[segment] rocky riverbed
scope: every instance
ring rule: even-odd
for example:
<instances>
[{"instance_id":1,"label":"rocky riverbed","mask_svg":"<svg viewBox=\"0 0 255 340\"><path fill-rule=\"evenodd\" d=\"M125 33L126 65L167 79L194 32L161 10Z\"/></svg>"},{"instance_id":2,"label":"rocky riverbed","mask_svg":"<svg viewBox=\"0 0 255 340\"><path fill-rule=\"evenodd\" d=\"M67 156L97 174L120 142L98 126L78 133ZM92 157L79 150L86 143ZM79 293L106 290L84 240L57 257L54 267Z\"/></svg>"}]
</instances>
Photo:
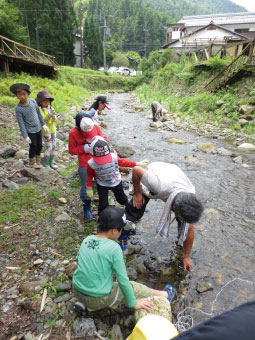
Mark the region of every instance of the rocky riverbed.
<instances>
[{"instance_id":1,"label":"rocky riverbed","mask_svg":"<svg viewBox=\"0 0 255 340\"><path fill-rule=\"evenodd\" d=\"M231 130L210 125L198 126L171 113L164 122L152 123L149 109L140 104L136 96L131 94L109 94L109 101L113 109L100 117L103 131L120 156L136 160L147 158L151 161L165 161L174 163L181 167L193 182L205 206L204 217L197 226L192 257L194 268L190 274L183 272L181 260L182 250L175 247L176 230L174 225L168 241L155 237L155 231L163 206L163 202L151 201L144 217L137 225L137 234L130 239L127 263L129 278L160 289L169 282L175 286L177 294L172 306L175 323L181 317L177 315L188 307L196 307L199 311L188 311L196 324L212 315L224 311L253 298L254 294L254 207L253 200L255 153L253 144L244 145L248 140L245 135L233 136ZM120 340L125 338L134 325L133 313L128 308L114 312L106 310L81 317L75 314L73 307L75 300L72 293L70 279L79 245L87 234L95 232L94 223L84 222L78 195L79 183L76 171L76 158L68 154L67 146L68 134L74 122L71 116L75 116L76 108L71 109L71 115L59 115L57 159L59 171L27 168L28 161L27 148L19 134L13 112L2 106L0 119L1 137L0 157L1 169L0 173L1 213L2 217L0 266L2 273L1 280L0 319L1 339L55 339L72 339L76 338L97 339L106 338ZM124 174L123 178L127 192L131 189L130 175ZM77 110L86 109L89 103L85 103ZM96 216L96 197L94 197L94 212ZM221 288L220 298L215 299Z\"/></svg>"}]
</instances>

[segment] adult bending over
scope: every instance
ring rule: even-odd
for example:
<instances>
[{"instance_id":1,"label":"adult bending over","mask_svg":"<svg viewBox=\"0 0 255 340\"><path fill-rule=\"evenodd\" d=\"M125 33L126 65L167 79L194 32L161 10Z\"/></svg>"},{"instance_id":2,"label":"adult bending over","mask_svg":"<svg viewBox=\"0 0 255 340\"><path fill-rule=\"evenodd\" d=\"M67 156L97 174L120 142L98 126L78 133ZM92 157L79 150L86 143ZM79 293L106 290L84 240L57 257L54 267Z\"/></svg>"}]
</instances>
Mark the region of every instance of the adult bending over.
<instances>
[{"instance_id":1,"label":"adult bending over","mask_svg":"<svg viewBox=\"0 0 255 340\"><path fill-rule=\"evenodd\" d=\"M184 256L183 261L184 269L191 270L192 266L190 255L194 239L194 228L193 223L198 222L203 211L203 206L201 202L195 195L195 188L191 182L178 166L163 162L154 162L149 165L147 170L138 166L134 167L132 175L134 190L134 195L132 199L128 204L125 211L128 220L133 221L140 219L143 215L147 204L150 199L160 199L166 202L157 230L157 233L164 237L168 237L169 231L169 223L171 215L171 211L174 211L178 226L178 245L184 246Z\"/></svg>"}]
</instances>

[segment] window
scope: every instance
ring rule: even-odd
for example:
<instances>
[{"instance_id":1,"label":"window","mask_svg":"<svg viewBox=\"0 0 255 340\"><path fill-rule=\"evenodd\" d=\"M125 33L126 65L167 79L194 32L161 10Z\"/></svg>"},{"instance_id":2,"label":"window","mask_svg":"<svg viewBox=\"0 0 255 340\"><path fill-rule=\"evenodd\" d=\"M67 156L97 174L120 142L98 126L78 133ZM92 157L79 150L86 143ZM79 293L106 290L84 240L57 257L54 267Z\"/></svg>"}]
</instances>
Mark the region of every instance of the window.
<instances>
[{"instance_id":1,"label":"window","mask_svg":"<svg viewBox=\"0 0 255 340\"><path fill-rule=\"evenodd\" d=\"M248 33L249 32L249 28L242 28L240 29L234 29L234 32L239 33Z\"/></svg>"}]
</instances>

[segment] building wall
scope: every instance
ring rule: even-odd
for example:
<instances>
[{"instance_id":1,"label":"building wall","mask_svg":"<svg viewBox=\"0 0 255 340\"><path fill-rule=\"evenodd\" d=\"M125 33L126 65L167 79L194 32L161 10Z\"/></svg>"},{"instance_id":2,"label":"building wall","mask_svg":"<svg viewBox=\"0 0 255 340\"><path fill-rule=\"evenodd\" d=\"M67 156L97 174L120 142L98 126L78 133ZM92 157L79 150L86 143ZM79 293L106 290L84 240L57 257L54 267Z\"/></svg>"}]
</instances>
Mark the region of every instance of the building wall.
<instances>
[{"instance_id":1,"label":"building wall","mask_svg":"<svg viewBox=\"0 0 255 340\"><path fill-rule=\"evenodd\" d=\"M220 26L232 31L234 31L236 29L240 29L249 28L249 31L255 31L255 23L245 23L241 24L241 23L239 24L221 24ZM204 26L191 26L189 27L185 27L185 35L187 35L203 27Z\"/></svg>"}]
</instances>

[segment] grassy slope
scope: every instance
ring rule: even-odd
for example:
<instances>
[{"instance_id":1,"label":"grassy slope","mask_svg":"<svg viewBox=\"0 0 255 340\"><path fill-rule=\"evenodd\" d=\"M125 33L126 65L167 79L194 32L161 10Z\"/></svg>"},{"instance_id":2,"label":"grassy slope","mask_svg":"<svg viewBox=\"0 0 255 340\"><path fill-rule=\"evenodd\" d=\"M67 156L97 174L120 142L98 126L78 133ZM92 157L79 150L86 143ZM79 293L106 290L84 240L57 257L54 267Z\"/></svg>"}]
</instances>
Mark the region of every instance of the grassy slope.
<instances>
[{"instance_id":1,"label":"grassy slope","mask_svg":"<svg viewBox=\"0 0 255 340\"><path fill-rule=\"evenodd\" d=\"M210 93L205 90L205 86L211 78L219 72L229 61L216 60L217 58L211 60L205 65L198 67L190 62L183 60L179 63L169 63L163 68L153 71L149 70L147 77L148 81L137 88L136 92L139 94L141 100L149 104L154 100L161 102L170 111L185 117L200 125L208 122L216 126L223 126L223 122L228 118L230 122L229 127L233 128L233 132L243 130L241 131L249 134L252 139L255 129L255 88L254 83L255 77L255 73L248 73L241 79L235 83L215 93ZM237 119L242 118L246 118L240 112L240 108L243 104L253 107L253 112L249 113L250 123L241 129ZM216 105L219 100L223 100L225 103L221 106Z\"/></svg>"}]
</instances>

